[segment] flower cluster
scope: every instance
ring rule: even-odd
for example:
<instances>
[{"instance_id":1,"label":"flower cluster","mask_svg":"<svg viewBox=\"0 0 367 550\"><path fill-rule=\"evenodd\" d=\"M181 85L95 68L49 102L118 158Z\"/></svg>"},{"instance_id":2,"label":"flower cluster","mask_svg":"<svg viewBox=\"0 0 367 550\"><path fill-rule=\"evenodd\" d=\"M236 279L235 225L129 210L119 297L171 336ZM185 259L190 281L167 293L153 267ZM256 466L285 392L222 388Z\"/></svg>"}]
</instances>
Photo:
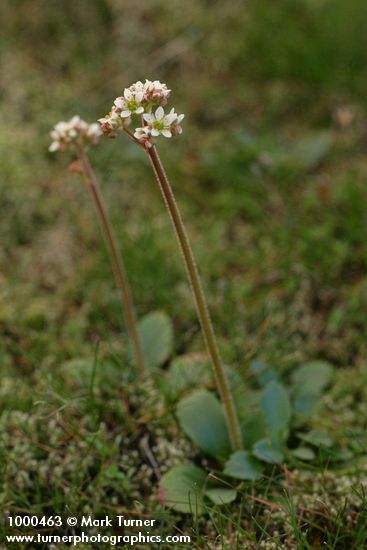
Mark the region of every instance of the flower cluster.
<instances>
[{"instance_id":1,"label":"flower cluster","mask_svg":"<svg viewBox=\"0 0 367 550\"><path fill-rule=\"evenodd\" d=\"M100 124L101 131L107 135L111 138L116 137L117 133L122 130L124 125L129 125L131 122L131 118L122 119L120 115L120 110L115 106L113 106L110 112L103 117L98 120Z\"/></svg>"},{"instance_id":2,"label":"flower cluster","mask_svg":"<svg viewBox=\"0 0 367 550\"><path fill-rule=\"evenodd\" d=\"M90 144L97 144L102 133L102 131L98 123L89 124L83 120L79 116L75 116L66 122L62 121L56 124L50 135L53 140L49 148L49 151L54 152L58 150L65 150L70 145L78 145L83 147Z\"/></svg>"},{"instance_id":3,"label":"flower cluster","mask_svg":"<svg viewBox=\"0 0 367 550\"><path fill-rule=\"evenodd\" d=\"M150 147L153 143L153 139L161 135L168 138L182 133L181 121L183 120L184 114L178 115L173 108L166 114L163 107L167 104L171 90L167 88L166 84L156 81L146 80L144 84L140 81L133 84L128 88L125 88L123 95L116 98L114 104L110 113L103 118L99 119L102 131L110 137L115 137L118 131L120 131L131 124L134 115L140 115L142 124L140 127L135 128L133 135L143 146Z\"/></svg>"}]
</instances>

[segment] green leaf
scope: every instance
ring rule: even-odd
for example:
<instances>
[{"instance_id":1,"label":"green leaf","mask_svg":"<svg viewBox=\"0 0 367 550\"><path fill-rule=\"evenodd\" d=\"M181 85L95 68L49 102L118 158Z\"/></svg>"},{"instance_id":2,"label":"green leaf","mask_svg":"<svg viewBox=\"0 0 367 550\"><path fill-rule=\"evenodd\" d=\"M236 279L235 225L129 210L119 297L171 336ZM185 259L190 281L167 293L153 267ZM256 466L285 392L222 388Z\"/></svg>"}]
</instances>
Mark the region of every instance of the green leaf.
<instances>
[{"instance_id":1,"label":"green leaf","mask_svg":"<svg viewBox=\"0 0 367 550\"><path fill-rule=\"evenodd\" d=\"M291 406L287 390L286 390L282 384L273 381L268 383L262 395L261 402L262 410L264 414L269 436L271 441L274 446L280 446L287 439L291 415Z\"/></svg>"},{"instance_id":2,"label":"green leaf","mask_svg":"<svg viewBox=\"0 0 367 550\"><path fill-rule=\"evenodd\" d=\"M260 386L264 387L271 381L280 381L280 376L274 368L270 367L261 361L255 360L251 362L250 367L256 378Z\"/></svg>"},{"instance_id":3,"label":"green leaf","mask_svg":"<svg viewBox=\"0 0 367 550\"><path fill-rule=\"evenodd\" d=\"M225 418L223 408L219 401L210 391L204 390L197 390L190 395L179 402L177 409L177 416L183 430L204 453L218 459L225 459L228 455L230 451L230 442Z\"/></svg>"},{"instance_id":4,"label":"green leaf","mask_svg":"<svg viewBox=\"0 0 367 550\"><path fill-rule=\"evenodd\" d=\"M225 465L224 474L236 479L253 481L257 480L261 477L262 473L262 467L260 463L252 456L246 451L241 450L232 454L229 459Z\"/></svg>"},{"instance_id":5,"label":"green leaf","mask_svg":"<svg viewBox=\"0 0 367 550\"><path fill-rule=\"evenodd\" d=\"M147 314L138 324L138 329L141 341L145 367L152 368L162 365L169 357L173 350L173 331L172 324L169 317L163 312L159 311ZM132 353L130 347L130 355L133 359Z\"/></svg>"},{"instance_id":6,"label":"green leaf","mask_svg":"<svg viewBox=\"0 0 367 550\"><path fill-rule=\"evenodd\" d=\"M349 461L355 456L353 452L346 448L341 448L335 450L332 455L332 460L338 462Z\"/></svg>"},{"instance_id":7,"label":"green leaf","mask_svg":"<svg viewBox=\"0 0 367 550\"><path fill-rule=\"evenodd\" d=\"M241 423L241 429L243 437L243 444L246 449L252 449L253 445L259 440L266 436L266 426L265 419L264 415L262 411L257 411L247 415L247 416Z\"/></svg>"},{"instance_id":8,"label":"green leaf","mask_svg":"<svg viewBox=\"0 0 367 550\"><path fill-rule=\"evenodd\" d=\"M303 395L296 397L293 401L293 406L295 413L301 417L300 420L302 421L313 413L316 407L319 400L319 397L315 395Z\"/></svg>"},{"instance_id":9,"label":"green leaf","mask_svg":"<svg viewBox=\"0 0 367 550\"><path fill-rule=\"evenodd\" d=\"M233 502L236 498L237 494L236 490L227 488L219 488L214 488L206 489L205 494L214 504L219 505L227 504Z\"/></svg>"},{"instance_id":10,"label":"green leaf","mask_svg":"<svg viewBox=\"0 0 367 550\"><path fill-rule=\"evenodd\" d=\"M317 447L322 447L329 448L333 446L333 441L327 433L314 429L307 433L303 433L299 432L297 434L300 439Z\"/></svg>"},{"instance_id":11,"label":"green leaf","mask_svg":"<svg viewBox=\"0 0 367 550\"><path fill-rule=\"evenodd\" d=\"M253 454L259 459L271 464L280 463L284 462L284 457L280 448L275 445L268 439L264 438L256 443L253 448Z\"/></svg>"},{"instance_id":12,"label":"green leaf","mask_svg":"<svg viewBox=\"0 0 367 550\"><path fill-rule=\"evenodd\" d=\"M301 460L305 461L309 461L314 460L315 456L315 453L311 448L303 446L301 446L297 448L292 450L292 455Z\"/></svg>"},{"instance_id":13,"label":"green leaf","mask_svg":"<svg viewBox=\"0 0 367 550\"><path fill-rule=\"evenodd\" d=\"M203 493L207 478L207 473L193 464L188 463L174 466L165 474L161 477L159 492L159 500L165 505L181 512L188 513L201 514L204 508L203 497Z\"/></svg>"},{"instance_id":14,"label":"green leaf","mask_svg":"<svg viewBox=\"0 0 367 550\"><path fill-rule=\"evenodd\" d=\"M211 370L207 360L200 357L196 357L192 353L184 356L175 358L165 376L163 388L168 398L173 401L177 399L186 391L197 385L208 385L212 380Z\"/></svg>"},{"instance_id":15,"label":"green leaf","mask_svg":"<svg viewBox=\"0 0 367 550\"><path fill-rule=\"evenodd\" d=\"M324 361L314 361L305 364L298 368L293 374L291 378L294 387L293 391L298 396L303 396L308 395L319 396L325 388L330 382L333 373L333 369L331 365Z\"/></svg>"}]
</instances>

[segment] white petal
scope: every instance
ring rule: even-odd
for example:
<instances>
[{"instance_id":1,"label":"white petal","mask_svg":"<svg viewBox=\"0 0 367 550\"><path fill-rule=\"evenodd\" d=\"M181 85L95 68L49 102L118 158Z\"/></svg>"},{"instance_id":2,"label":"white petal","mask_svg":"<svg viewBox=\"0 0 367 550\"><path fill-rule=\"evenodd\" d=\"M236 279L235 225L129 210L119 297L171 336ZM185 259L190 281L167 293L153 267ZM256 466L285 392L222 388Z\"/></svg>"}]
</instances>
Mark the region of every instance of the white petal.
<instances>
[{"instance_id":1,"label":"white petal","mask_svg":"<svg viewBox=\"0 0 367 550\"><path fill-rule=\"evenodd\" d=\"M67 123L66 123L62 121L62 122L57 123L55 126L55 130L59 132L64 132L68 127Z\"/></svg>"},{"instance_id":2,"label":"white petal","mask_svg":"<svg viewBox=\"0 0 367 550\"><path fill-rule=\"evenodd\" d=\"M173 114L169 114L164 117L164 121L166 125L170 125L176 120L177 116L175 113Z\"/></svg>"},{"instance_id":3,"label":"white petal","mask_svg":"<svg viewBox=\"0 0 367 550\"><path fill-rule=\"evenodd\" d=\"M134 135L137 139L148 138L149 138L150 133L147 127L143 127L139 128L136 128Z\"/></svg>"},{"instance_id":4,"label":"white petal","mask_svg":"<svg viewBox=\"0 0 367 550\"><path fill-rule=\"evenodd\" d=\"M98 123L93 123L91 124L90 124L87 130L87 135L92 137L96 137L100 136L102 132Z\"/></svg>"},{"instance_id":5,"label":"white petal","mask_svg":"<svg viewBox=\"0 0 367 550\"><path fill-rule=\"evenodd\" d=\"M135 98L136 102L140 103L142 101L144 93L143 91L138 91L137 93L136 91Z\"/></svg>"},{"instance_id":6,"label":"white petal","mask_svg":"<svg viewBox=\"0 0 367 550\"><path fill-rule=\"evenodd\" d=\"M155 137L158 137L160 134L160 132L156 129L154 127L151 131L151 135Z\"/></svg>"},{"instance_id":7,"label":"white petal","mask_svg":"<svg viewBox=\"0 0 367 550\"><path fill-rule=\"evenodd\" d=\"M163 136L167 138L171 138L172 136L172 135L171 131L167 129L163 129L162 132L161 132Z\"/></svg>"},{"instance_id":8,"label":"white petal","mask_svg":"<svg viewBox=\"0 0 367 550\"><path fill-rule=\"evenodd\" d=\"M164 109L160 106L156 109L155 114L155 116L157 120L161 120L163 118L164 114Z\"/></svg>"},{"instance_id":9,"label":"white petal","mask_svg":"<svg viewBox=\"0 0 367 550\"><path fill-rule=\"evenodd\" d=\"M127 88L125 88L124 93L124 97L129 101L133 99L133 95L131 91Z\"/></svg>"},{"instance_id":10,"label":"white petal","mask_svg":"<svg viewBox=\"0 0 367 550\"><path fill-rule=\"evenodd\" d=\"M144 111L144 107L141 106L137 108L135 112L137 114L142 114Z\"/></svg>"},{"instance_id":11,"label":"white petal","mask_svg":"<svg viewBox=\"0 0 367 550\"><path fill-rule=\"evenodd\" d=\"M60 146L59 142L53 141L55 142L52 142L48 149L51 152L55 152L55 151L59 150Z\"/></svg>"},{"instance_id":12,"label":"white petal","mask_svg":"<svg viewBox=\"0 0 367 550\"><path fill-rule=\"evenodd\" d=\"M143 118L146 122L150 123L154 122L155 119L153 115L149 113L145 113L143 116Z\"/></svg>"},{"instance_id":13,"label":"white petal","mask_svg":"<svg viewBox=\"0 0 367 550\"><path fill-rule=\"evenodd\" d=\"M126 106L126 101L124 99L120 98L116 98L114 102L114 105L119 108L122 109Z\"/></svg>"},{"instance_id":14,"label":"white petal","mask_svg":"<svg viewBox=\"0 0 367 550\"><path fill-rule=\"evenodd\" d=\"M121 118L126 118L130 116L131 115L131 111L129 110L125 110L120 113Z\"/></svg>"}]
</instances>

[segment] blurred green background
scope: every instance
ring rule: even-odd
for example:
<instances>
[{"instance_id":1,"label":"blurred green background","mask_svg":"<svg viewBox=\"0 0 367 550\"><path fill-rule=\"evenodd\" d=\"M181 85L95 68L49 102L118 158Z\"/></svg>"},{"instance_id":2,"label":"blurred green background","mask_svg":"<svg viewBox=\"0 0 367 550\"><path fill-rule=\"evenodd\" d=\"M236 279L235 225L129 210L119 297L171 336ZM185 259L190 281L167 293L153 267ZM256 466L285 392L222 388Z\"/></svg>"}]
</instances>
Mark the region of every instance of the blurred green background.
<instances>
[{"instance_id":1,"label":"blurred green background","mask_svg":"<svg viewBox=\"0 0 367 550\"><path fill-rule=\"evenodd\" d=\"M308 358L324 358L343 366L365 357L367 292L366 151L367 2L360 0L258 0L240 1L178 0L2 0L0 7L1 34L0 230L1 234L0 317L2 368L31 375L40 364L56 367L63 360L92 354L98 340L101 354L119 353L126 348L119 302L89 196L78 179L67 171L71 156L47 153L51 126L77 113L92 122L109 111L115 97L136 79L160 79L172 89L172 105L186 116L182 137L161 142L160 150L183 211L204 280L225 360L243 365L254 355L283 368ZM139 149L122 137L112 141L105 139L91 153L127 263L139 315L155 309L164 309L174 320L177 351L202 350L203 346L176 243L148 164Z\"/></svg>"}]
</instances>

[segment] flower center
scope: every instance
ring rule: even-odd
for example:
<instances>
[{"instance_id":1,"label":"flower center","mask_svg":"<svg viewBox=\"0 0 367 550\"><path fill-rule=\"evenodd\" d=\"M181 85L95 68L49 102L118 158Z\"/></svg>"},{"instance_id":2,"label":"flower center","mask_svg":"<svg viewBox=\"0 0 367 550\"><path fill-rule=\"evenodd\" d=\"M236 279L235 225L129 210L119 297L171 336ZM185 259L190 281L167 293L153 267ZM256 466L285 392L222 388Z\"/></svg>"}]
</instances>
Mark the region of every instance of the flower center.
<instances>
[{"instance_id":1,"label":"flower center","mask_svg":"<svg viewBox=\"0 0 367 550\"><path fill-rule=\"evenodd\" d=\"M139 106L139 104L134 100L132 100L128 102L128 109L132 112L134 112Z\"/></svg>"},{"instance_id":2,"label":"flower center","mask_svg":"<svg viewBox=\"0 0 367 550\"><path fill-rule=\"evenodd\" d=\"M153 128L158 130L159 131L163 130L165 126L163 122L161 121L155 121L153 124Z\"/></svg>"}]
</instances>

